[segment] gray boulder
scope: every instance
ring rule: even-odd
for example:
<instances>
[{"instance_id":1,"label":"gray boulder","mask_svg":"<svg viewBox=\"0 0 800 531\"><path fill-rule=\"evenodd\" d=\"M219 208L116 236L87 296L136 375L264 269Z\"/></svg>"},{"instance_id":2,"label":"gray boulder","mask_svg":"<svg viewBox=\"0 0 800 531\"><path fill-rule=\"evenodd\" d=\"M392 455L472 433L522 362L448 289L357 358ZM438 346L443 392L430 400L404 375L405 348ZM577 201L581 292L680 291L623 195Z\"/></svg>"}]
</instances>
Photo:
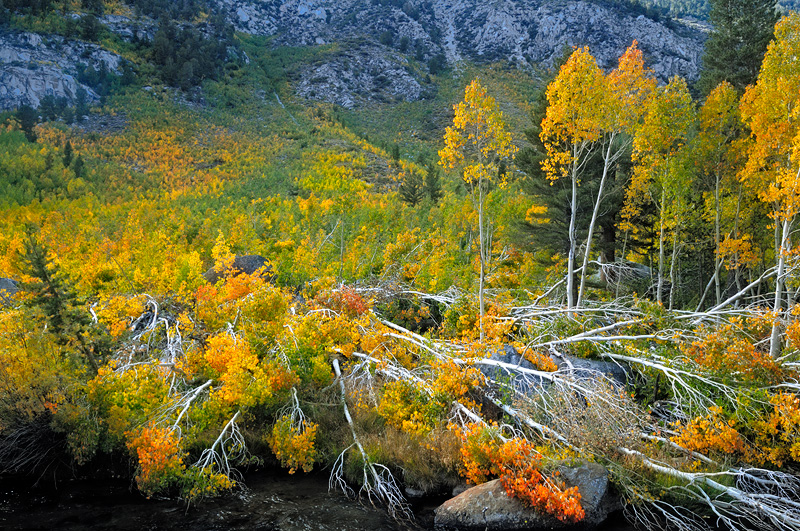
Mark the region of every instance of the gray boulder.
<instances>
[{"instance_id":1,"label":"gray boulder","mask_svg":"<svg viewBox=\"0 0 800 531\"><path fill-rule=\"evenodd\" d=\"M600 373L621 386L625 386L628 380L628 371L626 367L618 363L607 361L586 359L563 354L557 357L551 357L561 371L571 371L572 374L580 378L594 378Z\"/></svg>"},{"instance_id":2,"label":"gray boulder","mask_svg":"<svg viewBox=\"0 0 800 531\"><path fill-rule=\"evenodd\" d=\"M533 387L540 387L546 383L541 379L530 375L525 375L518 371L512 369L483 365L478 366L482 373L488 378L502 384L506 384L522 393L526 394L530 393ZM535 369L532 363L527 360L511 345L505 345L502 349L493 353L488 359L493 361L497 361L523 369Z\"/></svg>"},{"instance_id":3,"label":"gray boulder","mask_svg":"<svg viewBox=\"0 0 800 531\"><path fill-rule=\"evenodd\" d=\"M620 499L611 492L607 469L597 463L586 463L576 466L559 466L558 470L567 487L577 486L581 495L581 504L586 516L577 523L563 522L550 515L541 513L523 504L520 500L508 496L499 479L476 486L447 501L435 510L435 528L441 530L478 531L528 531L549 530L586 531L595 529L606 520L610 513L620 508Z\"/></svg>"},{"instance_id":4,"label":"gray boulder","mask_svg":"<svg viewBox=\"0 0 800 531\"><path fill-rule=\"evenodd\" d=\"M20 291L19 285L15 280L8 278L4 278L0 277L0 302L6 302L15 294Z\"/></svg>"},{"instance_id":5,"label":"gray boulder","mask_svg":"<svg viewBox=\"0 0 800 531\"><path fill-rule=\"evenodd\" d=\"M274 277L272 268L268 263L267 259L260 255L236 255L230 269L222 272L217 272L213 267L207 270L203 275L207 282L214 284L222 278L236 276L242 274L250 275L261 269L262 275L267 281L271 281Z\"/></svg>"}]
</instances>

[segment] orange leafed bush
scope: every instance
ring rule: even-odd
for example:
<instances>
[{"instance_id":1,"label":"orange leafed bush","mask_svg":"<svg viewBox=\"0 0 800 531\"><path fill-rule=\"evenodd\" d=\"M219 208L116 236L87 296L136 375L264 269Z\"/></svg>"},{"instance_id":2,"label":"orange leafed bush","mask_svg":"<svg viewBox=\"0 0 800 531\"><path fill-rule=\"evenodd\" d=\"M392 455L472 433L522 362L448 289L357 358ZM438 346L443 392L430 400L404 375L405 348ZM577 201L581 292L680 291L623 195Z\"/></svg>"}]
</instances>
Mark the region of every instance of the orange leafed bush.
<instances>
[{"instance_id":1,"label":"orange leafed bush","mask_svg":"<svg viewBox=\"0 0 800 531\"><path fill-rule=\"evenodd\" d=\"M683 352L702 367L727 379L731 378L748 383L780 383L786 375L779 362L772 358L767 350L758 348L754 339L738 332L739 327L745 327L756 335L766 337L770 323L765 318L752 318L745 322L735 321L715 329L708 329L701 331L700 338L688 345L682 347Z\"/></svg>"},{"instance_id":2,"label":"orange leafed bush","mask_svg":"<svg viewBox=\"0 0 800 531\"><path fill-rule=\"evenodd\" d=\"M139 471L136 477L137 486L144 493L148 495L161 491L180 478L184 469L183 458L183 453L180 448L179 440L173 431L150 423L128 441L128 447L131 451L135 451L138 459Z\"/></svg>"},{"instance_id":3,"label":"orange leafed bush","mask_svg":"<svg viewBox=\"0 0 800 531\"><path fill-rule=\"evenodd\" d=\"M474 424L461 432L462 442L461 454L463 470L462 474L471 482L477 484L485 482L491 477L499 477L504 488L509 496L516 497L532 507L545 512L564 522L577 522L584 518L585 514L580 504L581 497L577 487L566 488L564 484L553 477L545 477L540 470L541 455L529 441L520 438L502 439L497 428Z\"/></svg>"},{"instance_id":4,"label":"orange leafed bush","mask_svg":"<svg viewBox=\"0 0 800 531\"><path fill-rule=\"evenodd\" d=\"M732 455L752 454L752 449L747 443L736 428L736 421L732 419L725 419L723 412L720 408L715 406L710 409L711 413L710 417L697 417L679 429L676 436L671 437L672 441L690 451L705 452L712 451Z\"/></svg>"},{"instance_id":5,"label":"orange leafed bush","mask_svg":"<svg viewBox=\"0 0 800 531\"><path fill-rule=\"evenodd\" d=\"M787 461L800 462L800 398L790 393L781 393L772 397L770 402L774 410L765 418L756 423L756 440L760 447L763 459L781 467Z\"/></svg>"}]
</instances>

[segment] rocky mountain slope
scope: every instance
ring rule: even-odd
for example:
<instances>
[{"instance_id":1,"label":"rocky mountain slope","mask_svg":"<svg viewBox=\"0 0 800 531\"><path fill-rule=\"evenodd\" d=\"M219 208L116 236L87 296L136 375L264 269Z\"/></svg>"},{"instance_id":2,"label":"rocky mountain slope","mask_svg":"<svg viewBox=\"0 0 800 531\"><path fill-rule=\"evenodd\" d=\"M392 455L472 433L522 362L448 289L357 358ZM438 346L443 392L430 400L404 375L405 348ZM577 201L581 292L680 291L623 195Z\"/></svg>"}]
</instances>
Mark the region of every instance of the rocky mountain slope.
<instances>
[{"instance_id":1,"label":"rocky mountain slope","mask_svg":"<svg viewBox=\"0 0 800 531\"><path fill-rule=\"evenodd\" d=\"M503 59L525 66L551 63L565 47L587 45L603 67L612 67L621 53L634 40L638 40L656 74L663 80L678 74L691 80L698 76L704 36L700 30L675 22L668 24L654 21L618 4L573 0L558 1L538 0L408 0L403 3L390 0L275 0L265 1L243 0L218 0L217 4L240 32L276 36L276 44L297 45L323 44L359 35L372 38L425 60L441 52L451 64L463 59L492 61Z\"/></svg>"},{"instance_id":2,"label":"rocky mountain slope","mask_svg":"<svg viewBox=\"0 0 800 531\"><path fill-rule=\"evenodd\" d=\"M313 46L338 42L338 52L326 54L326 59L302 67L294 84L299 97L327 101L351 108L367 102L413 101L435 93L436 88L425 75L446 65L455 66L461 61L490 62L502 60L519 67L548 66L569 46L588 45L602 67L614 67L617 58L633 40L638 40L650 66L662 82L677 74L693 81L698 75L704 37L702 30L675 22L656 22L618 3L577 0L338 0L209 0L212 8L222 13L240 32L273 37L272 45ZM60 37L21 32L0 26L0 109L13 109L25 104L37 107L43 97L51 95L73 105L81 88L86 91L88 104L99 98L87 83L81 83L78 73L88 68L120 74L121 58L98 45ZM129 41L135 33L139 39L153 40L157 24L153 19L106 16L100 20L110 31Z\"/></svg>"}]
</instances>

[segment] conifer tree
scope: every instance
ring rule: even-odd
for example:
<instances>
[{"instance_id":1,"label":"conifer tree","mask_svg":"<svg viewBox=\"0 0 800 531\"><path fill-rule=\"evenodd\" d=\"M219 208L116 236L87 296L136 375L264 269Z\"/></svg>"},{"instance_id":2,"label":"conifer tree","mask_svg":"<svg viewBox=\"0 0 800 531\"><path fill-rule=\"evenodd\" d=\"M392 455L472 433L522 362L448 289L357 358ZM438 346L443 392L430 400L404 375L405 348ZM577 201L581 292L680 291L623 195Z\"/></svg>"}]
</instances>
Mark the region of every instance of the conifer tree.
<instances>
[{"instance_id":1,"label":"conifer tree","mask_svg":"<svg viewBox=\"0 0 800 531\"><path fill-rule=\"evenodd\" d=\"M711 7L709 17L714 29L706 42L703 60L703 69L699 83L699 87L703 94L707 94L722 81L729 81L741 94L748 85L755 83L766 49L773 35L773 29L779 17L775 0L710 0Z\"/></svg>"},{"instance_id":2,"label":"conifer tree","mask_svg":"<svg viewBox=\"0 0 800 531\"><path fill-rule=\"evenodd\" d=\"M400 186L399 191L400 198L405 202L412 206L416 206L424 198L425 192L422 178L418 173L411 171L405 174Z\"/></svg>"},{"instance_id":3,"label":"conifer tree","mask_svg":"<svg viewBox=\"0 0 800 531\"><path fill-rule=\"evenodd\" d=\"M31 303L42 311L48 325L48 331L55 336L58 343L68 348L74 348L96 374L99 367L99 360L109 348L108 336L96 333L86 312L80 309L77 297L69 281L61 272L57 264L49 257L47 248L38 240L33 231L29 230L25 246L25 254L20 257L22 271L34 279L23 287L32 294Z\"/></svg>"},{"instance_id":4,"label":"conifer tree","mask_svg":"<svg viewBox=\"0 0 800 531\"><path fill-rule=\"evenodd\" d=\"M434 204L437 204L443 195L440 178L440 170L432 160L426 168L426 173L424 183L424 191Z\"/></svg>"},{"instance_id":5,"label":"conifer tree","mask_svg":"<svg viewBox=\"0 0 800 531\"><path fill-rule=\"evenodd\" d=\"M64 146L63 155L63 163L64 167L68 167L71 165L73 156L73 149L70 141L68 139Z\"/></svg>"}]
</instances>

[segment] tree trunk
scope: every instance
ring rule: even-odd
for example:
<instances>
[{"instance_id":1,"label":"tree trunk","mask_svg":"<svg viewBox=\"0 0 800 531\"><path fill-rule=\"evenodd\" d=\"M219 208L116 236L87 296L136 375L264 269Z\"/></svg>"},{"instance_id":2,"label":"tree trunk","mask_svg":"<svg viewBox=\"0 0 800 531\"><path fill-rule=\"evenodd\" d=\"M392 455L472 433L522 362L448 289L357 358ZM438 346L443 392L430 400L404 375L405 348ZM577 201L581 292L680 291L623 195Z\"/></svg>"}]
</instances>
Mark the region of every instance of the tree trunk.
<instances>
[{"instance_id":1,"label":"tree trunk","mask_svg":"<svg viewBox=\"0 0 800 531\"><path fill-rule=\"evenodd\" d=\"M720 273L719 275L721 259L720 254L721 227L720 229L721 220L719 196L720 188L720 174L716 172L715 179L715 262L714 272L717 272L715 276L716 305L720 303L722 294L721 290Z\"/></svg>"},{"instance_id":2,"label":"tree trunk","mask_svg":"<svg viewBox=\"0 0 800 531\"><path fill-rule=\"evenodd\" d=\"M578 176L577 145L573 143L573 154L571 184L572 188L571 203L571 209L569 229L569 245L568 260L567 283L567 309L571 310L574 306L574 266L576 242L576 231L575 227L577 212L577 182Z\"/></svg>"},{"instance_id":3,"label":"tree trunk","mask_svg":"<svg viewBox=\"0 0 800 531\"><path fill-rule=\"evenodd\" d=\"M676 277L675 279L678 246L679 226L675 226L673 238L673 245L670 268L670 283L669 306L669 311L673 310L675 288L677 284Z\"/></svg>"},{"instance_id":4,"label":"tree trunk","mask_svg":"<svg viewBox=\"0 0 800 531\"><path fill-rule=\"evenodd\" d=\"M483 217L483 175L481 172L478 183L479 193L479 246L480 250L479 257L480 264L479 283L479 289L478 293L479 299L479 314L480 342L483 343L484 339L484 325L483 321L484 315L484 293L485 261L485 243Z\"/></svg>"},{"instance_id":5,"label":"tree trunk","mask_svg":"<svg viewBox=\"0 0 800 531\"><path fill-rule=\"evenodd\" d=\"M781 331L780 314L782 307L783 292L785 283L785 266L786 256L789 250L790 217L787 213L782 225L782 232L781 244L779 248L778 261L778 269L776 277L776 285L774 301L774 305L775 319L772 327L770 343L770 354L772 358L779 358L781 351ZM776 219L776 228L779 222Z\"/></svg>"},{"instance_id":6,"label":"tree trunk","mask_svg":"<svg viewBox=\"0 0 800 531\"><path fill-rule=\"evenodd\" d=\"M581 272L580 285L576 304L577 308L581 306L585 288L585 282L588 268L588 264L592 243L594 228L597 219L602 198L605 184L611 160L611 150L614 138L613 134L609 140L607 149L604 155L604 166L596 200L589 226Z\"/></svg>"},{"instance_id":7,"label":"tree trunk","mask_svg":"<svg viewBox=\"0 0 800 531\"><path fill-rule=\"evenodd\" d=\"M665 237L664 212L666 197L666 189L662 187L662 192L660 210L659 216L660 220L659 243L658 279L657 280L657 293L656 295L658 303L663 304L663 281L664 277L663 273L664 267L664 241Z\"/></svg>"}]
</instances>

